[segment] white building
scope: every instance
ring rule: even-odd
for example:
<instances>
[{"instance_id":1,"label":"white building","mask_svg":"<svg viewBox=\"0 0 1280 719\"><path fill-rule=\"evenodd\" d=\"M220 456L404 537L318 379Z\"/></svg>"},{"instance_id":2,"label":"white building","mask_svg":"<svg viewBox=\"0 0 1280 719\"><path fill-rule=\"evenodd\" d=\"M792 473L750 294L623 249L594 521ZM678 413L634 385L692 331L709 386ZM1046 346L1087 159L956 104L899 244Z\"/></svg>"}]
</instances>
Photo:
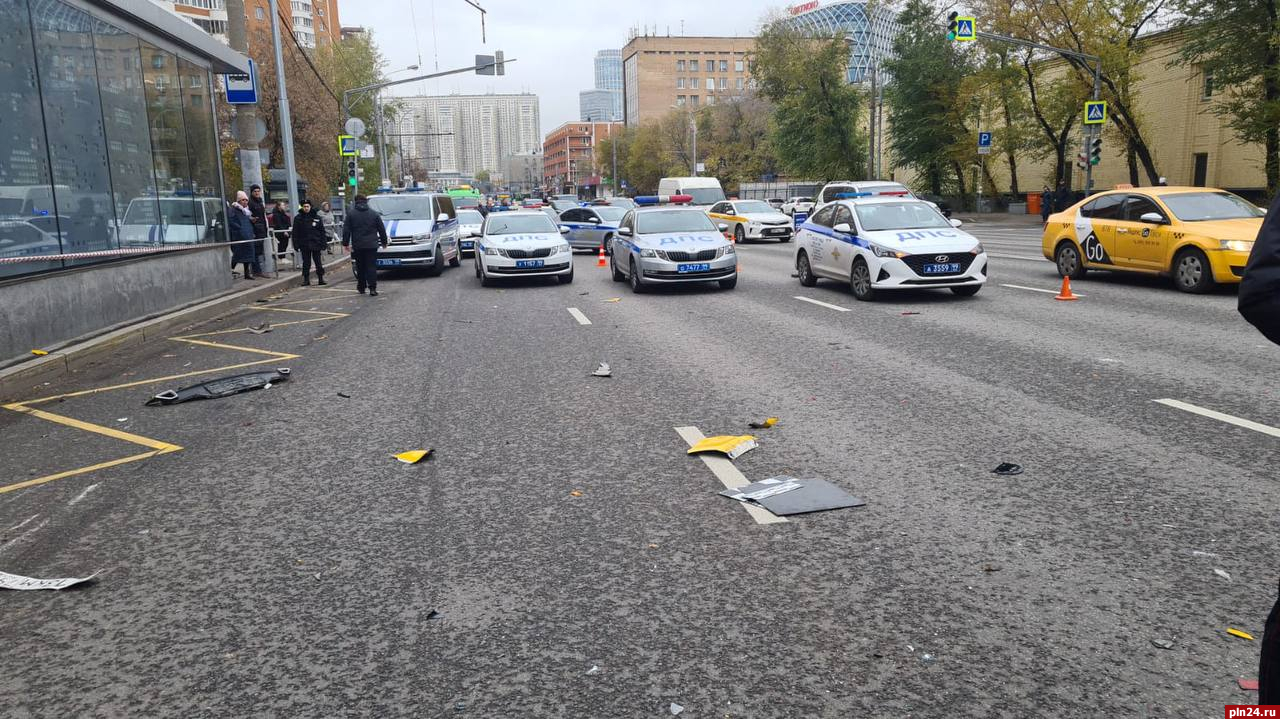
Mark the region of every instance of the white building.
<instances>
[{"instance_id":1,"label":"white building","mask_svg":"<svg viewBox=\"0 0 1280 719\"><path fill-rule=\"evenodd\" d=\"M433 174L458 174L469 178L483 170L494 176L506 175L505 158L541 151L540 113L538 96L530 94L495 94L484 95L419 96L395 98L399 106L397 119L389 133L389 144L394 148L403 147L404 159L421 162Z\"/></svg>"}]
</instances>

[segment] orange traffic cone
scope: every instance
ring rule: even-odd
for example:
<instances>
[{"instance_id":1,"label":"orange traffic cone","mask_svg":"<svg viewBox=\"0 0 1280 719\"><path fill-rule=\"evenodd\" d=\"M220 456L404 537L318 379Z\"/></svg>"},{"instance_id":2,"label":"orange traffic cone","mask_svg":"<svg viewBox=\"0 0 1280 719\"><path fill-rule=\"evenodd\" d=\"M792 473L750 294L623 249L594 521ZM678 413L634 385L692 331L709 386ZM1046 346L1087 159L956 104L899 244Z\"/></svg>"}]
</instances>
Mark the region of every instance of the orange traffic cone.
<instances>
[{"instance_id":1,"label":"orange traffic cone","mask_svg":"<svg viewBox=\"0 0 1280 719\"><path fill-rule=\"evenodd\" d=\"M1070 282L1070 278L1064 276L1060 293L1054 298L1055 300L1066 301L1073 301L1079 298L1072 293Z\"/></svg>"},{"instance_id":2,"label":"orange traffic cone","mask_svg":"<svg viewBox=\"0 0 1280 719\"><path fill-rule=\"evenodd\" d=\"M602 244L599 249L598 256L597 267L607 267L608 263L607 262L604 246Z\"/></svg>"}]
</instances>

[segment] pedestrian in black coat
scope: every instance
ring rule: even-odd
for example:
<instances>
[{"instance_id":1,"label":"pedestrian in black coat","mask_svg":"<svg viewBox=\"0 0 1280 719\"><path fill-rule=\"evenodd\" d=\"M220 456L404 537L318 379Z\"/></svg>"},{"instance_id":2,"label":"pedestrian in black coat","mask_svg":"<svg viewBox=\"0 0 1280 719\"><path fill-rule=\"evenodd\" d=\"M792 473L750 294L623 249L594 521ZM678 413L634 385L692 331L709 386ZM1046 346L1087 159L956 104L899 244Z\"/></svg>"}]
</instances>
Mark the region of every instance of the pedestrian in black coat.
<instances>
[{"instance_id":1,"label":"pedestrian in black coat","mask_svg":"<svg viewBox=\"0 0 1280 719\"><path fill-rule=\"evenodd\" d=\"M323 254L327 246L328 237L324 222L319 212L314 209L310 202L304 200L298 213L294 218L291 231L292 240L295 248L302 256L302 274L304 286L310 285L310 271L314 263L319 285L325 285L324 275Z\"/></svg>"},{"instance_id":2,"label":"pedestrian in black coat","mask_svg":"<svg viewBox=\"0 0 1280 719\"><path fill-rule=\"evenodd\" d=\"M270 218L271 228L277 244L277 255L283 255L288 249L293 220L288 211L288 200L278 200L275 205Z\"/></svg>"},{"instance_id":3,"label":"pedestrian in black coat","mask_svg":"<svg viewBox=\"0 0 1280 719\"><path fill-rule=\"evenodd\" d=\"M261 186L255 184L250 187L248 208L250 212L254 237L258 239L266 239L269 235L269 228L266 207ZM265 253L264 243L256 243L254 247L255 257L254 272L261 274L262 259Z\"/></svg>"},{"instance_id":4,"label":"pedestrian in black coat","mask_svg":"<svg viewBox=\"0 0 1280 719\"><path fill-rule=\"evenodd\" d=\"M1054 209L1055 212L1062 212L1074 204L1074 197L1069 187L1064 182L1059 185L1055 198Z\"/></svg>"},{"instance_id":5,"label":"pedestrian in black coat","mask_svg":"<svg viewBox=\"0 0 1280 719\"><path fill-rule=\"evenodd\" d=\"M1042 222L1046 224L1049 216L1054 211L1053 206L1054 196L1046 184L1040 196L1041 204L1041 210Z\"/></svg>"},{"instance_id":6,"label":"pedestrian in black coat","mask_svg":"<svg viewBox=\"0 0 1280 719\"><path fill-rule=\"evenodd\" d=\"M356 267L357 281L357 289L362 295L367 287L371 296L376 296L377 272L376 257L379 247L387 247L389 240L388 235L380 214L369 207L367 197L363 195L357 195L354 206L345 216L342 240L343 249L350 247Z\"/></svg>"}]
</instances>

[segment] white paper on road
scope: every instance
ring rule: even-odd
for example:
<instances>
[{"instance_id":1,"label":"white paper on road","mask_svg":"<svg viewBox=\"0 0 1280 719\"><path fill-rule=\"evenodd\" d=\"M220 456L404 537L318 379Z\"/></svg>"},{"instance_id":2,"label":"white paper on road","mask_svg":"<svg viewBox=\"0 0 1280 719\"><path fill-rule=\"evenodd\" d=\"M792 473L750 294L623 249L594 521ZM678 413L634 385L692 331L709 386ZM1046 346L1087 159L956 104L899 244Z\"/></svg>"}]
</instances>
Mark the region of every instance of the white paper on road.
<instances>
[{"instance_id":1,"label":"white paper on road","mask_svg":"<svg viewBox=\"0 0 1280 719\"><path fill-rule=\"evenodd\" d=\"M737 490L726 490L719 493L725 496L740 501L756 501L783 493L801 489L802 485L797 481L764 480L756 484L768 484L769 486L748 492Z\"/></svg>"},{"instance_id":2,"label":"white paper on road","mask_svg":"<svg viewBox=\"0 0 1280 719\"><path fill-rule=\"evenodd\" d=\"M0 571L0 588L14 590L59 590L94 580L98 573L82 578L71 578L41 579L12 574Z\"/></svg>"}]
</instances>

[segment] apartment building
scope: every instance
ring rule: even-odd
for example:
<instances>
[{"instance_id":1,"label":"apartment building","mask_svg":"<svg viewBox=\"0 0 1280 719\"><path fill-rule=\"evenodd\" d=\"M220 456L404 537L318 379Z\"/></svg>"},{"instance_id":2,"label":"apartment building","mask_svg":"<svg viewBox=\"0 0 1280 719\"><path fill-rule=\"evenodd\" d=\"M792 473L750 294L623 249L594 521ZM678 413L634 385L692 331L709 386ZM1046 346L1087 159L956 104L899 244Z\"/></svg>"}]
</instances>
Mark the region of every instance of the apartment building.
<instances>
[{"instance_id":1,"label":"apartment building","mask_svg":"<svg viewBox=\"0 0 1280 719\"><path fill-rule=\"evenodd\" d=\"M540 108L538 96L530 94L492 94L488 95L414 96L395 98L400 105L397 121L389 124L388 141L393 151L402 153L406 160L422 164L434 177L439 174L457 174L468 178L483 170L496 177L506 173L505 159L511 156L537 152L540 148Z\"/></svg>"},{"instance_id":2,"label":"apartment building","mask_svg":"<svg viewBox=\"0 0 1280 719\"><path fill-rule=\"evenodd\" d=\"M280 0L278 5L282 23L286 24L303 47L314 49L319 45L340 40L342 31L338 11L338 0ZM227 42L227 13L225 0L152 0L153 3L194 24L223 43ZM269 32L269 0L244 0L250 36L259 31Z\"/></svg>"},{"instance_id":3,"label":"apartment building","mask_svg":"<svg viewBox=\"0 0 1280 719\"><path fill-rule=\"evenodd\" d=\"M742 95L752 88L747 56L754 48L754 37L681 37L635 35L622 50L623 66L623 117L626 125L635 126L658 119L674 108L696 108L721 102Z\"/></svg>"},{"instance_id":4,"label":"apartment building","mask_svg":"<svg viewBox=\"0 0 1280 719\"><path fill-rule=\"evenodd\" d=\"M610 122L569 122L558 127L547 135L543 143L543 177L545 186L560 188L567 192L575 192L584 196L593 196L597 187L601 184L601 177L596 171L594 152L597 142L621 131L622 123Z\"/></svg>"}]
</instances>

